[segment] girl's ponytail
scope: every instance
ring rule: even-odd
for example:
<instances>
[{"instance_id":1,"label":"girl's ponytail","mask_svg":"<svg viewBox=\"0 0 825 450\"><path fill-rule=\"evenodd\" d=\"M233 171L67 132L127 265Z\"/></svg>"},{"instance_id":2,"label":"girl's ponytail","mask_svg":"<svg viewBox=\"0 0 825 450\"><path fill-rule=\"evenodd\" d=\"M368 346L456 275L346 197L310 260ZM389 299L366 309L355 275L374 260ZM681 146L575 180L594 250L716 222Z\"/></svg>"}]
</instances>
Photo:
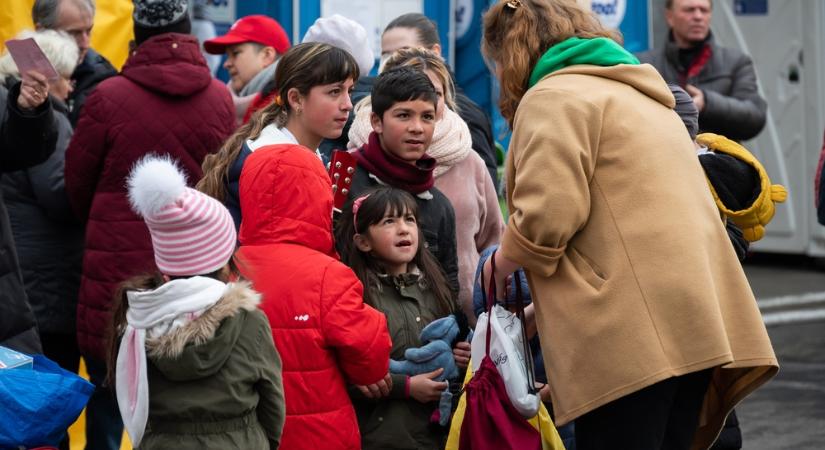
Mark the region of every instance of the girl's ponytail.
<instances>
[{"instance_id":1,"label":"girl's ponytail","mask_svg":"<svg viewBox=\"0 0 825 450\"><path fill-rule=\"evenodd\" d=\"M253 140L260 136L263 128L272 123L276 123L280 127L286 124L287 111L281 102L273 102L264 108L254 113L249 122L243 125L225 142L217 153L207 155L202 165L203 176L197 184L196 189L222 202L225 201L228 183L228 175L232 165L237 158L246 140Z\"/></svg>"}]
</instances>

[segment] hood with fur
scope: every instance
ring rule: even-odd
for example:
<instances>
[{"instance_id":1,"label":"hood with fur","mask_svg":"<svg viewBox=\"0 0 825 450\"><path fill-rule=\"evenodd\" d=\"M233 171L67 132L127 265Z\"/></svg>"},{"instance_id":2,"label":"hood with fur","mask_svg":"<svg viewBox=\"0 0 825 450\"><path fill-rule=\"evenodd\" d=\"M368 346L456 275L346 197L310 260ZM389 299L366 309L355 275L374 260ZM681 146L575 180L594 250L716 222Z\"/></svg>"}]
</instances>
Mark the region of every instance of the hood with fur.
<instances>
[{"instance_id":1,"label":"hood with fur","mask_svg":"<svg viewBox=\"0 0 825 450\"><path fill-rule=\"evenodd\" d=\"M243 320L224 320L242 316L241 311L254 311L260 302L260 294L251 289L247 282L229 284L226 293L218 302L193 321L161 337L146 340L147 356L166 378L179 381L197 379L213 375L224 365L241 333Z\"/></svg>"}]
</instances>

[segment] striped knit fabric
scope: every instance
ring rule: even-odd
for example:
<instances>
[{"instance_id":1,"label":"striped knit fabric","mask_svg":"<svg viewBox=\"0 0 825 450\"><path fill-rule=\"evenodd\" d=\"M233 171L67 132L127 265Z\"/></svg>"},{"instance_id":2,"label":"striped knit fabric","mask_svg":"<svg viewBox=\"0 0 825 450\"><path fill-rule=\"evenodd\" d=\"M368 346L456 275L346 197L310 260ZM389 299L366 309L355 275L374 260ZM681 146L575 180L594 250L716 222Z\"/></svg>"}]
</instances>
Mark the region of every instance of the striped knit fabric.
<instances>
[{"instance_id":1,"label":"striped knit fabric","mask_svg":"<svg viewBox=\"0 0 825 450\"><path fill-rule=\"evenodd\" d=\"M172 203L161 208L158 213L144 217L151 235L157 267L162 273L172 276L191 276L211 273L223 267L230 259L234 251L237 237L232 218L226 207L213 198L187 187L183 193Z\"/></svg>"}]
</instances>

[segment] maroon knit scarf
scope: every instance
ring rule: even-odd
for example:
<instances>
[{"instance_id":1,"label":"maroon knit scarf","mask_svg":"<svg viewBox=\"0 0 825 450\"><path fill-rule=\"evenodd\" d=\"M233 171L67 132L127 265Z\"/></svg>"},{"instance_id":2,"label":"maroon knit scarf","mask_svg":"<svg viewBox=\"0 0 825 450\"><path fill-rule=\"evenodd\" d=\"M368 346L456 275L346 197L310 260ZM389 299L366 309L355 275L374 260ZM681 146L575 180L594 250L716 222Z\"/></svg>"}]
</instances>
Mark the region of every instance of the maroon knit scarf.
<instances>
[{"instance_id":1,"label":"maroon knit scarf","mask_svg":"<svg viewBox=\"0 0 825 450\"><path fill-rule=\"evenodd\" d=\"M418 194L431 189L434 183L433 172L436 163L435 159L425 154L414 165L410 164L382 149L378 135L372 131L366 144L354 152L353 156L357 159L359 165L388 185L404 190L413 194Z\"/></svg>"}]
</instances>

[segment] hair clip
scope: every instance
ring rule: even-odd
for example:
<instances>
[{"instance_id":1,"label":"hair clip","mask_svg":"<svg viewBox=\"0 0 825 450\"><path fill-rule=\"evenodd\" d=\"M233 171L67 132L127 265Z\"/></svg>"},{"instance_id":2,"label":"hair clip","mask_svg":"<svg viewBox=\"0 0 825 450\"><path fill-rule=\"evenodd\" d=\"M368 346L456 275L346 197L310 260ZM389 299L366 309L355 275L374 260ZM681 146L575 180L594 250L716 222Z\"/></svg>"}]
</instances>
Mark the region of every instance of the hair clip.
<instances>
[{"instance_id":1,"label":"hair clip","mask_svg":"<svg viewBox=\"0 0 825 450\"><path fill-rule=\"evenodd\" d=\"M367 194L356 198L353 202L352 210L353 212L353 223L355 228L357 228L357 213L363 203L371 194Z\"/></svg>"},{"instance_id":2,"label":"hair clip","mask_svg":"<svg viewBox=\"0 0 825 450\"><path fill-rule=\"evenodd\" d=\"M283 106L283 101L280 95L276 95L274 99L274 103L279 106Z\"/></svg>"},{"instance_id":3,"label":"hair clip","mask_svg":"<svg viewBox=\"0 0 825 450\"><path fill-rule=\"evenodd\" d=\"M522 4L521 0L512 0L506 2L506 6L510 7L508 8L516 9L521 6L522 6Z\"/></svg>"}]
</instances>

